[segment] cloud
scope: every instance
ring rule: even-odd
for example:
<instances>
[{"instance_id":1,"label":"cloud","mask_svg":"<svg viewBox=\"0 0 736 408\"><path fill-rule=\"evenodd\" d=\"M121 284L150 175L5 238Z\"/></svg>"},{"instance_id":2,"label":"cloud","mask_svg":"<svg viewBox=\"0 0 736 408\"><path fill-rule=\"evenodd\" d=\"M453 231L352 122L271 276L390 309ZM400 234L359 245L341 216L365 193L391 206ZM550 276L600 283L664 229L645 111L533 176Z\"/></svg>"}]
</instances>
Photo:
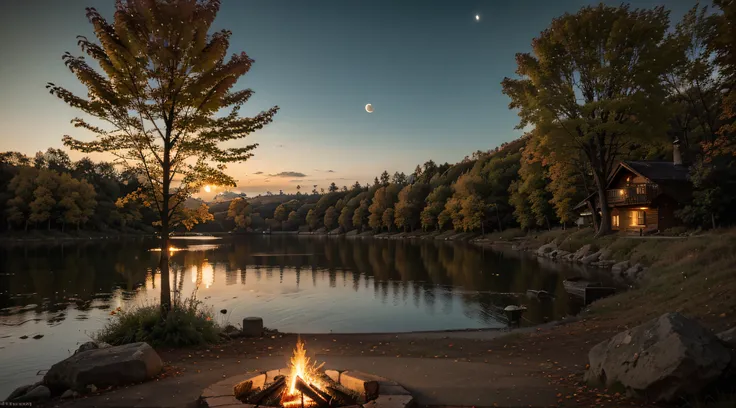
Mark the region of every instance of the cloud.
<instances>
[{"instance_id":1,"label":"cloud","mask_svg":"<svg viewBox=\"0 0 736 408\"><path fill-rule=\"evenodd\" d=\"M305 174L300 172L290 171L284 171L286 172L282 172L275 174L271 174L268 176L273 177L281 177L298 178L302 178L308 176Z\"/></svg>"},{"instance_id":2,"label":"cloud","mask_svg":"<svg viewBox=\"0 0 736 408\"><path fill-rule=\"evenodd\" d=\"M335 171L333 170L327 170L328 173L335 173Z\"/></svg>"},{"instance_id":3,"label":"cloud","mask_svg":"<svg viewBox=\"0 0 736 408\"><path fill-rule=\"evenodd\" d=\"M283 148L286 146L282 144L279 144L278 146L279 148Z\"/></svg>"},{"instance_id":4,"label":"cloud","mask_svg":"<svg viewBox=\"0 0 736 408\"><path fill-rule=\"evenodd\" d=\"M259 171L252 174L258 175L265 174L261 171Z\"/></svg>"}]
</instances>

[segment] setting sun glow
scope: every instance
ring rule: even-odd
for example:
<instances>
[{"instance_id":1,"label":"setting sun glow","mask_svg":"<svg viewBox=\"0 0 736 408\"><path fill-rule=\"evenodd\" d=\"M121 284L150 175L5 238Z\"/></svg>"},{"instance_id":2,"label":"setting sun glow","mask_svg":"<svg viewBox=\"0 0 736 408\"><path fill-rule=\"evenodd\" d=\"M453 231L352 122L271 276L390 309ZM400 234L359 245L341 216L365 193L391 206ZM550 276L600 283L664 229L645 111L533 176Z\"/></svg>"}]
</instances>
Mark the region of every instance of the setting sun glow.
<instances>
[{"instance_id":1,"label":"setting sun glow","mask_svg":"<svg viewBox=\"0 0 736 408\"><path fill-rule=\"evenodd\" d=\"M210 185L205 185L204 187L204 191L208 193L211 192L212 188Z\"/></svg>"}]
</instances>

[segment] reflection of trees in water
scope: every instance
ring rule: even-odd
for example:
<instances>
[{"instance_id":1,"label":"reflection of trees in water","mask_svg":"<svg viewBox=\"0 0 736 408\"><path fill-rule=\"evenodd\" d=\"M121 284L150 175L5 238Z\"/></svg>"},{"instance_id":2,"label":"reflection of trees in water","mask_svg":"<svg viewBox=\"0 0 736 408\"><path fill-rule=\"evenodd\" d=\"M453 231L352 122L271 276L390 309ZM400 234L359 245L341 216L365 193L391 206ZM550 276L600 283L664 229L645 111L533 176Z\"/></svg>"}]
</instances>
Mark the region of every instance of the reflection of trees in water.
<instances>
[{"instance_id":1,"label":"reflection of trees in water","mask_svg":"<svg viewBox=\"0 0 736 408\"><path fill-rule=\"evenodd\" d=\"M461 244L428 240L407 241L401 240L321 239L274 235L224 238L217 248L204 251L179 251L172 254L172 287L181 292L191 279L192 286L236 285L240 275L240 284L257 284L262 279L275 280L274 270L278 268L278 283L291 283L290 273L295 274L297 288L304 284L301 274L310 273L312 286L326 286L336 288L339 273L345 286L357 291L370 291L372 285L375 298L386 304L390 298L393 305L406 304L435 313L451 314L456 300L462 305L463 312L485 322L493 322L490 305L525 304L529 309L526 315L530 320L539 321L564 315L573 309L562 287L563 275L544 271L538 260ZM51 248L31 247L11 252L0 258L0 267L15 275L0 277L0 284L9 289L8 293L0 294L0 306L36 303L56 304L73 295L79 299L79 308L90 307L92 296L99 292L110 293L116 287L123 289L122 297L130 297L148 278L150 290L160 278L156 271L159 254L147 251L152 245L135 242L128 244L122 242L98 243L94 245L70 245ZM509 292L524 293L528 289L543 289L556 294L555 300L546 303L526 298L505 299L490 292ZM10 299L9 294L36 293L27 299ZM564 272L565 265L555 265Z\"/></svg>"}]
</instances>

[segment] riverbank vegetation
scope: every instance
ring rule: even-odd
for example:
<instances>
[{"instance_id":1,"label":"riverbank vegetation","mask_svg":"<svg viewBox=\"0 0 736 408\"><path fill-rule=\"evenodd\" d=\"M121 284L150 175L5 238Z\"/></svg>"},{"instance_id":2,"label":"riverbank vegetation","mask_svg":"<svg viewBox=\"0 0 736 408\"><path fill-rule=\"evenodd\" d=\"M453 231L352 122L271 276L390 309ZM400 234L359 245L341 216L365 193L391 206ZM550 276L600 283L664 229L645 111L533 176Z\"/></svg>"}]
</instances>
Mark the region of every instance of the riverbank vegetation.
<instances>
[{"instance_id":1,"label":"riverbank vegetation","mask_svg":"<svg viewBox=\"0 0 736 408\"><path fill-rule=\"evenodd\" d=\"M156 304L137 306L129 310L118 309L111 312L111 319L95 336L95 340L114 345L118 345L139 342L146 342L155 347L177 347L201 345L217 342L219 338L220 329L215 321L213 312L197 299L195 294L185 299L173 298L170 310L164 315L160 306Z\"/></svg>"}]
</instances>

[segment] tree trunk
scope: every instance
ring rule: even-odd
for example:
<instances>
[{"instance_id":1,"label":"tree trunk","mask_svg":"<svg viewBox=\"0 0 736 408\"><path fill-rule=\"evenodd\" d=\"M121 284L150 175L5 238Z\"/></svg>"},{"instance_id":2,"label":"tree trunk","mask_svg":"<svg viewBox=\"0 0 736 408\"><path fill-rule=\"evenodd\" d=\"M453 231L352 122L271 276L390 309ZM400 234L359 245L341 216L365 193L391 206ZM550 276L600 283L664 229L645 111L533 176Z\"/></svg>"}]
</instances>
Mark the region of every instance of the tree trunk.
<instances>
[{"instance_id":1,"label":"tree trunk","mask_svg":"<svg viewBox=\"0 0 736 408\"><path fill-rule=\"evenodd\" d=\"M598 192L598 202L600 203L601 213L600 225L596 232L596 236L602 236L608 234L612 231L611 226L611 221L610 210L608 207L606 189L606 177L601 176L596 172L594 172L595 181Z\"/></svg>"},{"instance_id":2,"label":"tree trunk","mask_svg":"<svg viewBox=\"0 0 736 408\"><path fill-rule=\"evenodd\" d=\"M548 231L551 231L551 227L548 217L545 215L544 217L545 219Z\"/></svg>"},{"instance_id":3,"label":"tree trunk","mask_svg":"<svg viewBox=\"0 0 736 408\"><path fill-rule=\"evenodd\" d=\"M715 230L717 228L715 218L715 213L712 212L711 214L712 228Z\"/></svg>"},{"instance_id":4,"label":"tree trunk","mask_svg":"<svg viewBox=\"0 0 736 408\"><path fill-rule=\"evenodd\" d=\"M50 231L50 229L51 219L49 219L51 218L47 219L47 230Z\"/></svg>"},{"instance_id":5,"label":"tree trunk","mask_svg":"<svg viewBox=\"0 0 736 408\"><path fill-rule=\"evenodd\" d=\"M171 165L170 162L170 150L168 147L168 141L164 141L164 156L162 168L163 173L162 199L160 216L161 218L161 256L159 265L161 282L161 310L162 318L166 316L171 307L171 297L169 277L169 216L170 196L169 198Z\"/></svg>"}]
</instances>

